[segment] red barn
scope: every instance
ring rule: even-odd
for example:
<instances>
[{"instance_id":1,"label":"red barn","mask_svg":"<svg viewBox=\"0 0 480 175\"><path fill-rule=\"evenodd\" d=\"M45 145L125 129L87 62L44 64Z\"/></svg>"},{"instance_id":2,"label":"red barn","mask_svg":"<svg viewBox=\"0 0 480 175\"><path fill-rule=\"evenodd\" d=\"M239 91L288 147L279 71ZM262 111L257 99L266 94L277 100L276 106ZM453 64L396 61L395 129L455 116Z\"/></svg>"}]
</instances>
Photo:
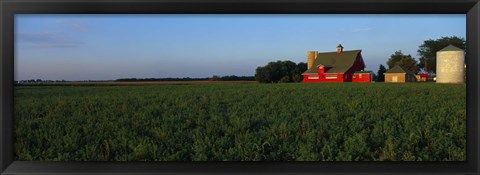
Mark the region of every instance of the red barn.
<instances>
[{"instance_id":1,"label":"red barn","mask_svg":"<svg viewBox=\"0 0 480 175\"><path fill-rule=\"evenodd\" d=\"M366 73L361 73L363 77L357 76L353 77L355 72L359 71L363 71L366 67L361 54L361 50L357 50L343 51L343 46L339 44L336 52L332 52L318 53L315 51L308 51L308 57L307 70L303 74L303 82L307 83L314 82L371 82L371 75L363 75Z\"/></svg>"}]
</instances>

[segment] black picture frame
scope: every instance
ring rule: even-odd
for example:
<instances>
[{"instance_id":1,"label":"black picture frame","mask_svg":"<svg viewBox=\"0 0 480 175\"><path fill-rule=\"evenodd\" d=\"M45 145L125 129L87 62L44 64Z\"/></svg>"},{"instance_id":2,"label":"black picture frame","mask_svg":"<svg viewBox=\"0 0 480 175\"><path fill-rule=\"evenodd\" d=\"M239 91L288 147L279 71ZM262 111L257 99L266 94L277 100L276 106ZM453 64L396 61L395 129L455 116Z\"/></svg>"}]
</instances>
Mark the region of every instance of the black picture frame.
<instances>
[{"instance_id":1,"label":"black picture frame","mask_svg":"<svg viewBox=\"0 0 480 175\"><path fill-rule=\"evenodd\" d=\"M42 1L30 0L0 0L1 51L0 72L0 174L130 174L271 174L441 174L479 174L479 147L478 143L480 139L478 113L478 102L480 89L478 85L480 72L479 68L480 48L480 0L313 0L309 1L281 0L250 0L246 1L230 0L120 0L46 0ZM466 14L467 46L466 62L468 66L467 75L467 161L463 162L50 162L28 161L14 161L13 119L14 45L14 14Z\"/></svg>"}]
</instances>

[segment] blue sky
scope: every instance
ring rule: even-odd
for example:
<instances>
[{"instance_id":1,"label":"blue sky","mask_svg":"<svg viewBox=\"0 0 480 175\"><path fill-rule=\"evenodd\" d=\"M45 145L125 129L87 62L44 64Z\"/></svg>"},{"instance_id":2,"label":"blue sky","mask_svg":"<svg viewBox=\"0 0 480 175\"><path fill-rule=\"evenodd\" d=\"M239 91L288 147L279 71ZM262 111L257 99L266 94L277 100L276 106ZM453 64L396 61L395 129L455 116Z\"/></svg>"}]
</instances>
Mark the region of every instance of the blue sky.
<instances>
[{"instance_id":1,"label":"blue sky","mask_svg":"<svg viewBox=\"0 0 480 175\"><path fill-rule=\"evenodd\" d=\"M120 78L201 77L221 76L228 75L253 76L257 67L278 60L290 60L296 62L306 62L307 51L314 50L321 52L335 51L335 47L341 42L345 50L361 49L368 70L377 71L379 64L385 64L390 55L399 49L405 54L410 54L418 60L417 50L424 40L437 39L443 36L453 36L466 37L466 19L464 14L456 15L34 15L23 14L15 16L15 80L29 79L74 80L110 80Z\"/></svg>"}]
</instances>

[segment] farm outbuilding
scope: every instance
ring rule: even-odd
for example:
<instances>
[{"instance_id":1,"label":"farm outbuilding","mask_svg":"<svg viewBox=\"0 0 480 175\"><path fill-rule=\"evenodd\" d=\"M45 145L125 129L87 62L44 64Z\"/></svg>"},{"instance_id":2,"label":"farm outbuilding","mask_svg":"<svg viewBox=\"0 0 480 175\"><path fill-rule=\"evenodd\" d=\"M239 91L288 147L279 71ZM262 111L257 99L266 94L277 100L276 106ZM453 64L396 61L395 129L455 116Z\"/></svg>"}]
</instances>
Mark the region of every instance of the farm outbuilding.
<instances>
[{"instance_id":1,"label":"farm outbuilding","mask_svg":"<svg viewBox=\"0 0 480 175\"><path fill-rule=\"evenodd\" d=\"M429 77L430 76L426 73L421 73L417 75L416 74L416 79L417 81L426 82Z\"/></svg>"},{"instance_id":2,"label":"farm outbuilding","mask_svg":"<svg viewBox=\"0 0 480 175\"><path fill-rule=\"evenodd\" d=\"M412 72L405 68L399 65L397 65L395 66L384 73L385 78L385 82L400 83L410 82L414 82L416 79L415 75Z\"/></svg>"},{"instance_id":3,"label":"farm outbuilding","mask_svg":"<svg viewBox=\"0 0 480 175\"><path fill-rule=\"evenodd\" d=\"M452 45L450 45L435 53L437 54L436 77L436 83L464 83L465 69L465 51L459 48Z\"/></svg>"},{"instance_id":4,"label":"farm outbuilding","mask_svg":"<svg viewBox=\"0 0 480 175\"><path fill-rule=\"evenodd\" d=\"M314 82L364 82L368 80L370 82L372 78L364 78L363 75L368 73L363 72L357 74L363 74L361 79L354 80L353 76L355 72L364 70L365 66L361 53L361 50L354 50L344 51L343 46L339 44L336 52L329 52L319 53L316 51L309 51L307 61L307 70L303 74L303 82L307 83ZM364 76L370 76L369 74Z\"/></svg>"},{"instance_id":5,"label":"farm outbuilding","mask_svg":"<svg viewBox=\"0 0 480 175\"><path fill-rule=\"evenodd\" d=\"M372 71L358 71L354 72L352 79L352 82L372 82L373 77L372 75Z\"/></svg>"}]
</instances>

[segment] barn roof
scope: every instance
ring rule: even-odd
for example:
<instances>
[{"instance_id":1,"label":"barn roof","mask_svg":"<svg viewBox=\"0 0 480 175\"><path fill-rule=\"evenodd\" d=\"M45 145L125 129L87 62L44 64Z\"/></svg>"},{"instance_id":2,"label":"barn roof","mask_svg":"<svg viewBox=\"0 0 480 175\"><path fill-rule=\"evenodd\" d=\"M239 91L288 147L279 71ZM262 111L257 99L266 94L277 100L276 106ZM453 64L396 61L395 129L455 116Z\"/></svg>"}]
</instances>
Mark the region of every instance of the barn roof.
<instances>
[{"instance_id":1,"label":"barn roof","mask_svg":"<svg viewBox=\"0 0 480 175\"><path fill-rule=\"evenodd\" d=\"M361 53L361 50L351 50L349 51L344 51L340 54L337 54L337 52L330 52L318 53L317 57L313 63L311 68L304 72L303 74L317 74L318 72L317 66L321 64L327 67L332 67L327 71L324 73L344 73L353 66L354 63L357 57L357 55Z\"/></svg>"},{"instance_id":2,"label":"barn roof","mask_svg":"<svg viewBox=\"0 0 480 175\"><path fill-rule=\"evenodd\" d=\"M457 47L450 44L451 45L449 45L446 47L440 50L439 51L439 52L444 51L465 51Z\"/></svg>"},{"instance_id":3,"label":"barn roof","mask_svg":"<svg viewBox=\"0 0 480 175\"><path fill-rule=\"evenodd\" d=\"M413 74L412 72L402 66L398 65L395 66L387 71L386 70L385 74L390 73L402 73Z\"/></svg>"},{"instance_id":4,"label":"barn roof","mask_svg":"<svg viewBox=\"0 0 480 175\"><path fill-rule=\"evenodd\" d=\"M354 74L361 74L372 73L372 71L355 71Z\"/></svg>"}]
</instances>

